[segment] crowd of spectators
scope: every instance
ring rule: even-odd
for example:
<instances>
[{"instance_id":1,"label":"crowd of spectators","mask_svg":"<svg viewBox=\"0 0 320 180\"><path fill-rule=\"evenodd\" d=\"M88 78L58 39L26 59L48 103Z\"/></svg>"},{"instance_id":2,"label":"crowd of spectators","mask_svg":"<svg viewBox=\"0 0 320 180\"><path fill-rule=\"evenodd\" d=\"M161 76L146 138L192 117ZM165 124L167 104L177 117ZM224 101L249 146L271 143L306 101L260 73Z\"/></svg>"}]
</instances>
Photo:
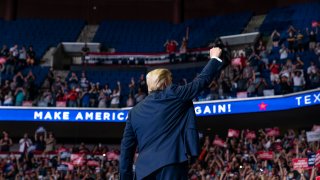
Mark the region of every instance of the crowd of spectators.
<instances>
[{"instance_id":1,"label":"crowd of spectators","mask_svg":"<svg viewBox=\"0 0 320 180\"><path fill-rule=\"evenodd\" d=\"M0 54L0 104L4 106L21 106L25 100L29 101L35 99L37 95L37 92L35 88L35 81L36 77L33 74L31 68L25 76L24 76L22 72L24 70L28 67L33 67L35 60L35 53L33 50L32 46L29 46L27 50L25 46L23 46L19 49L18 45L15 45L9 48L5 45L3 45ZM1 78L4 76L6 77L5 79Z\"/></svg>"},{"instance_id":2,"label":"crowd of spectators","mask_svg":"<svg viewBox=\"0 0 320 180\"><path fill-rule=\"evenodd\" d=\"M272 95L278 95L301 91L316 88L320 86L320 44L317 40L318 30L317 28L303 30L296 30L294 27L290 26L287 32L281 34L275 30L269 38L272 42L268 47L267 40L260 39L254 46L243 49L232 50L220 41L213 43L216 46L222 47L228 56L224 59L230 59L230 63L210 85L207 89L199 94L195 101L236 98L239 97L250 97ZM73 72L65 79L61 77L56 77L53 70L51 69L40 91L34 85L35 77L30 70L25 76L21 72L25 67L32 66L34 62L35 53L30 45L27 51L24 46L19 49L18 45L8 48L4 44L0 54L1 61L0 65L1 75L11 75L13 79L2 81L0 97L1 105L8 106L14 105L19 106L23 105L23 101L31 101L33 106L56 106L79 107L97 107L101 108L110 107L114 108L121 107L130 107L141 101L148 94L144 75L141 75L140 79L136 79L128 77L129 84L118 81L111 90L109 84L94 83L86 77L86 73L84 70L80 76ZM188 55L187 46L187 38L184 38L178 51L178 43L174 40L169 40L165 44L166 50L170 55L171 62L175 61L175 52L179 51L186 59ZM188 83L185 79L180 81L183 84Z\"/></svg>"},{"instance_id":3,"label":"crowd of spectators","mask_svg":"<svg viewBox=\"0 0 320 180\"><path fill-rule=\"evenodd\" d=\"M210 86L210 90L199 96L198 100L208 100L217 99L236 98L238 92L246 92L245 97L262 96L272 94L277 95L290 93L320 87L320 72L319 68L320 62L320 44L317 40L317 29L310 30L306 29L304 32L297 30L290 26L287 32L281 38L280 33L275 30L271 35L272 44L267 47L267 42L261 39L252 47L248 47L244 49L236 50L229 50L227 46L223 46L226 52L230 52L231 62L222 72L220 77L213 81Z\"/></svg>"},{"instance_id":4,"label":"crowd of spectators","mask_svg":"<svg viewBox=\"0 0 320 180\"><path fill-rule=\"evenodd\" d=\"M229 179L259 179L263 180L268 179L272 180L279 179L287 180L290 179L310 179L314 179L320 172L319 165L311 165L309 168L307 163L307 167L301 168L294 167L293 158L308 158L312 155L319 153L320 146L319 141L308 142L305 129L298 131L290 129L280 135L277 128L269 128L256 131L243 130L236 135L234 134L230 136L229 131L226 139L219 138L219 136L212 137L206 136L203 140L202 150L201 154L194 164L190 166L189 175L190 179L194 180Z\"/></svg>"},{"instance_id":5,"label":"crowd of spectators","mask_svg":"<svg viewBox=\"0 0 320 180\"><path fill-rule=\"evenodd\" d=\"M123 97L122 90L123 86L128 86L125 88L129 89L129 93L124 96L128 97L125 102L125 106L130 107L141 101L146 96L147 92L147 88L146 84L145 75L142 73L137 83L133 77L127 85L122 85L121 81L117 81L114 89L110 88L109 84L103 84L90 82L86 76L85 72L81 72L81 77L78 77L75 72L71 72L71 75L64 80L60 76L56 76L51 68L43 85L38 101L37 106L45 107L52 106L59 106L59 102L65 102L67 107L93 107L104 108L108 107L113 108L119 108L123 100L122 95Z\"/></svg>"},{"instance_id":6,"label":"crowd of spectators","mask_svg":"<svg viewBox=\"0 0 320 180\"><path fill-rule=\"evenodd\" d=\"M310 142L306 134L306 128L298 131L289 129L280 133L279 129L275 127L254 131L229 129L228 134L222 138L211 133L201 138L202 143L201 154L189 166L189 179L193 180L240 179L257 179L266 180L284 179L282 180L298 179L302 180L313 179L320 174L318 166L319 160L313 159L313 164L308 167L295 168L294 159L308 158L312 155L315 156L320 153L320 145L319 140ZM52 132L47 133L45 129L40 126L35 133L33 140L25 133L23 137L19 140L19 152L13 152L10 148L13 143L7 132L3 132L3 136L0 140L1 153L0 154L0 178L5 179L96 179L114 180L119 179L118 168L119 163L118 159L120 154L118 145L109 148L101 143L91 146L84 143L69 145L57 145Z\"/></svg>"},{"instance_id":7,"label":"crowd of spectators","mask_svg":"<svg viewBox=\"0 0 320 180\"><path fill-rule=\"evenodd\" d=\"M51 180L62 179L99 179L114 180L118 179L118 161L119 153L118 146L112 147L109 149L107 146L100 143L95 145L87 145L84 143L78 144L62 145L64 144L57 145L56 140L52 132L47 132L43 127L39 127L36 131L32 140L26 132L18 142L18 152L11 149L15 142L13 142L8 133L4 131L0 143L1 150L0 153L0 179L12 179L16 180L29 179Z\"/></svg>"}]
</instances>

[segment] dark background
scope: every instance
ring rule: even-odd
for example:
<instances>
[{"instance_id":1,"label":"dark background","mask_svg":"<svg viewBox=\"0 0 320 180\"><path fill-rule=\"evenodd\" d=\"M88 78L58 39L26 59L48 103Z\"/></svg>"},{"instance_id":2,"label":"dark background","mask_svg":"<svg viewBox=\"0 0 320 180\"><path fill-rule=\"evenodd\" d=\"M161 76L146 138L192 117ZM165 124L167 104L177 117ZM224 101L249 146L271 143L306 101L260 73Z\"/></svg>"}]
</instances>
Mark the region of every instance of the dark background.
<instances>
[{"instance_id":1,"label":"dark background","mask_svg":"<svg viewBox=\"0 0 320 180\"><path fill-rule=\"evenodd\" d=\"M293 3L310 2L310 0L225 0L0 0L0 18L8 19L21 18L53 18L76 19L83 19L90 23L98 23L102 20L107 19L146 20L164 20L176 22L186 19L232 13L246 11L251 11L257 14L262 14L274 7L282 7Z\"/></svg>"}]
</instances>

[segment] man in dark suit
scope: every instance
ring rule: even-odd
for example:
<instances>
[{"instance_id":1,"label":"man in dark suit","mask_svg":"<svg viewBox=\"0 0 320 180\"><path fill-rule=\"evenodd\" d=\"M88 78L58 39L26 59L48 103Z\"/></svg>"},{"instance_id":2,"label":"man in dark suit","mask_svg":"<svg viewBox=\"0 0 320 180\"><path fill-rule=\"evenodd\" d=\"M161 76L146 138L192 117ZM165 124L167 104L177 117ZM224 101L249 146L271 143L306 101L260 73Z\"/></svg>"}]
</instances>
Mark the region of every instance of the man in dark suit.
<instances>
[{"instance_id":1,"label":"man in dark suit","mask_svg":"<svg viewBox=\"0 0 320 180\"><path fill-rule=\"evenodd\" d=\"M171 74L169 70L165 69L157 69L152 71L147 74L147 82L149 94L143 101L138 104L129 112L123 137L121 144L120 167L120 179L142 179L147 180L151 179L162 180L183 180L188 178L188 158L198 156L199 152L199 138L196 125L194 108L192 100L201 91L209 85L215 75L218 75L223 63L219 58L221 54L221 49L213 47L210 51L210 60L197 78L187 85L179 86L172 84ZM139 154L135 166L135 173L133 173L133 160L136 150Z\"/></svg>"}]
</instances>

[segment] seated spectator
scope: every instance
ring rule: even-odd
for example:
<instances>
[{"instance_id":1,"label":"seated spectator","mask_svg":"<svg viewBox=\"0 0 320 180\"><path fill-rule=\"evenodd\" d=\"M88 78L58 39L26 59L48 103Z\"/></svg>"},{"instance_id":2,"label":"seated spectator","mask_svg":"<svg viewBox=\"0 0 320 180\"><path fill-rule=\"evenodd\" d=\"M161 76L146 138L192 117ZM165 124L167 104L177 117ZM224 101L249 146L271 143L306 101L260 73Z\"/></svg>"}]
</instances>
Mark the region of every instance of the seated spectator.
<instances>
[{"instance_id":1,"label":"seated spectator","mask_svg":"<svg viewBox=\"0 0 320 180\"><path fill-rule=\"evenodd\" d=\"M10 152L10 147L11 147L13 143L12 144L12 139L10 138L8 133L5 131L2 132L3 136L0 140L0 151L3 152Z\"/></svg>"}]
</instances>

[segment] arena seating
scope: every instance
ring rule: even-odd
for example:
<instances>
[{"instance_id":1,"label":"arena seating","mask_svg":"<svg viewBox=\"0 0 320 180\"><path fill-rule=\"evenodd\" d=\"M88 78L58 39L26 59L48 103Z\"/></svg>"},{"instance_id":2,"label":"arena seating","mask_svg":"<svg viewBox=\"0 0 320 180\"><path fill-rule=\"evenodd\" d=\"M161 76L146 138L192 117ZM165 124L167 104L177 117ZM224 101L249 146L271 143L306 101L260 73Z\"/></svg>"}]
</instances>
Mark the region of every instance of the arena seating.
<instances>
[{"instance_id":1,"label":"arena seating","mask_svg":"<svg viewBox=\"0 0 320 180\"><path fill-rule=\"evenodd\" d=\"M267 15L263 23L260 28L260 32L261 32L267 35L271 34L274 29L277 29L277 31L282 32L282 37L290 25L292 25L296 28L302 30L306 28L307 27L311 28L311 22L314 21L320 21L320 3L308 3L306 4L297 4L282 8L275 8L270 11Z\"/></svg>"},{"instance_id":2,"label":"arena seating","mask_svg":"<svg viewBox=\"0 0 320 180\"><path fill-rule=\"evenodd\" d=\"M248 12L234 14L223 16L216 16L205 18L188 20L180 24L172 24L168 22L160 21L106 21L102 22L93 40L97 42L102 42L105 47L110 48L115 48L117 52L163 52L164 50L163 44L165 43L167 39L173 39L180 42L186 34L186 28L189 27L189 37L188 48L194 48L205 47L217 37L224 35L236 34L241 33L244 28L252 16L252 13Z\"/></svg>"},{"instance_id":3,"label":"arena seating","mask_svg":"<svg viewBox=\"0 0 320 180\"><path fill-rule=\"evenodd\" d=\"M44 54L49 47L59 45L57 44L64 41L67 42L75 42L86 22L82 20L64 20L60 19L54 20L30 19L18 19L14 21L8 21L0 20L0 34L1 38L0 40L0 44L6 44L10 47L17 43L20 47L23 45L27 46L32 45L34 50L36 53L36 60L39 60Z\"/></svg>"}]
</instances>

